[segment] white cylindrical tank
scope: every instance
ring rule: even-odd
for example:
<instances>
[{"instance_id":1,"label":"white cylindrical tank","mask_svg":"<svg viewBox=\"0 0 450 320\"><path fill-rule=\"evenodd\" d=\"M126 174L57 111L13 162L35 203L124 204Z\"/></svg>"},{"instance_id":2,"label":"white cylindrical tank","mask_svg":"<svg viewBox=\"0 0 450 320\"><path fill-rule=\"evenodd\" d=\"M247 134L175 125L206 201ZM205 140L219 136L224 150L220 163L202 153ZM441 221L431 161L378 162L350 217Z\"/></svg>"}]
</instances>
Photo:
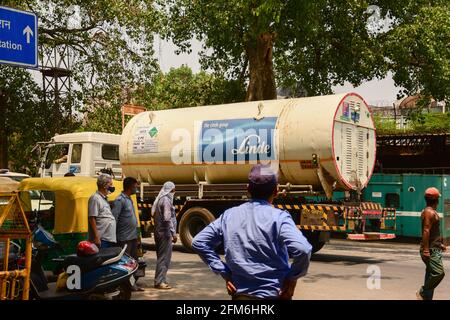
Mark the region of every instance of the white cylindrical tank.
<instances>
[{"instance_id":1,"label":"white cylindrical tank","mask_svg":"<svg viewBox=\"0 0 450 320\"><path fill-rule=\"evenodd\" d=\"M209 183L246 183L250 167L257 162L269 162L279 170L280 183L289 183L295 185L311 185L318 190L325 189L324 182L336 190L348 190L366 186L374 169L376 145L374 124L369 107L358 94L350 93L315 97L276 100L143 112L133 117L124 129L121 139L120 150L120 159L124 175L131 176L152 184L161 184L168 180L181 184L204 182Z\"/></svg>"}]
</instances>

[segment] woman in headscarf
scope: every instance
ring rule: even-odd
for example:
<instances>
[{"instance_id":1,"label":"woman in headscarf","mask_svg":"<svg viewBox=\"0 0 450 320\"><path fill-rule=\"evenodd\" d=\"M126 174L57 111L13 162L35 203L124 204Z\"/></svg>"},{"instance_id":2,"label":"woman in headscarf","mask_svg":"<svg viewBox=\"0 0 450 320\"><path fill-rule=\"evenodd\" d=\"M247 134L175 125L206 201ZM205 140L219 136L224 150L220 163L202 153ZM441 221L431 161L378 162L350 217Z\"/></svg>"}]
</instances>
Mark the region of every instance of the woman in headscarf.
<instances>
[{"instance_id":1,"label":"woman in headscarf","mask_svg":"<svg viewBox=\"0 0 450 320\"><path fill-rule=\"evenodd\" d=\"M166 277L171 260L173 243L176 243L177 239L176 232L177 223L173 201L175 190L175 184L169 181L163 185L151 208L155 223L155 243L156 247L157 261L154 284L154 287L158 289L171 289L171 287L167 284Z\"/></svg>"}]
</instances>

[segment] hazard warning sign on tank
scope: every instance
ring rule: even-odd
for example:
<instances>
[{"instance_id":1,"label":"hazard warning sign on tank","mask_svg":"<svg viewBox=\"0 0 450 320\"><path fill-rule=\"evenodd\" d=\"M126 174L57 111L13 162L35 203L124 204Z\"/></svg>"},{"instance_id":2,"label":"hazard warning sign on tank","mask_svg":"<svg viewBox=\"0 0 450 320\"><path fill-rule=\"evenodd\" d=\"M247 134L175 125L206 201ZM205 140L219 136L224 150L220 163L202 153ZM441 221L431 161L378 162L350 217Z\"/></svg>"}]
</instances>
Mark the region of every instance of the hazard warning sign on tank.
<instances>
[{"instance_id":1,"label":"hazard warning sign on tank","mask_svg":"<svg viewBox=\"0 0 450 320\"><path fill-rule=\"evenodd\" d=\"M159 128L155 126L149 127L141 127L136 130L133 141L133 153L137 154L144 153L158 153L158 139Z\"/></svg>"}]
</instances>

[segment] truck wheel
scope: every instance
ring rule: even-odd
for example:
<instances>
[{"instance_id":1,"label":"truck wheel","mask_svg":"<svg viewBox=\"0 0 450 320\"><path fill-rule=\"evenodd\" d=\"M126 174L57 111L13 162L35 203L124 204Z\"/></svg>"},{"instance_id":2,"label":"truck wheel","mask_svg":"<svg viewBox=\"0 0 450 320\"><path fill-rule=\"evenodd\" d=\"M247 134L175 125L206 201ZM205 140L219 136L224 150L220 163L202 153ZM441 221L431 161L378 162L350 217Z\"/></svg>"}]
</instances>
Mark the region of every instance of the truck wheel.
<instances>
[{"instance_id":1,"label":"truck wheel","mask_svg":"<svg viewBox=\"0 0 450 320\"><path fill-rule=\"evenodd\" d=\"M185 248L189 251L193 253L192 244L193 238L202 230L213 221L215 220L214 215L208 210L204 208L200 207L194 207L187 210L183 215L180 221L180 225L179 232L181 241Z\"/></svg>"},{"instance_id":2,"label":"truck wheel","mask_svg":"<svg viewBox=\"0 0 450 320\"><path fill-rule=\"evenodd\" d=\"M303 234L311 245L312 247L312 252L313 254L317 252L322 249L322 248L325 244L325 242L319 240L320 236L320 232L314 232L306 230L302 230L302 232Z\"/></svg>"}]
</instances>

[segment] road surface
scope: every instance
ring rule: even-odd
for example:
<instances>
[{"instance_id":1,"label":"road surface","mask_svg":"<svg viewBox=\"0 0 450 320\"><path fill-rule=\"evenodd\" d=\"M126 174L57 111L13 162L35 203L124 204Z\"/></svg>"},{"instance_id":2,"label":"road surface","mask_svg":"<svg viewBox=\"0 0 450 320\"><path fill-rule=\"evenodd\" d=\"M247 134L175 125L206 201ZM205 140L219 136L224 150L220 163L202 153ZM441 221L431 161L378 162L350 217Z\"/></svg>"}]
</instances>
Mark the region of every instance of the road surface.
<instances>
[{"instance_id":1,"label":"road surface","mask_svg":"<svg viewBox=\"0 0 450 320\"><path fill-rule=\"evenodd\" d=\"M344 240L332 239L321 251L313 256L309 270L308 275L299 280L294 296L294 300L331 300L336 299L351 300L382 299L380 300L416 299L415 292L421 285L424 275L424 265L418 254L418 244L400 244L396 242L352 242ZM183 247L179 244L175 245L171 266L168 276L169 283L175 288L166 291L153 289L153 281L156 256L152 239L146 239L148 252L144 255L148 265L145 278L140 279L138 283L144 288L145 292L134 292L132 298L137 300L148 299L185 299L189 300L206 299L212 300L221 299L229 299L225 289L224 282L220 277L213 274L197 255L184 252ZM435 292L435 299L450 299L450 276L446 276ZM450 252L444 255L444 265L447 271L450 266Z\"/></svg>"}]
</instances>

